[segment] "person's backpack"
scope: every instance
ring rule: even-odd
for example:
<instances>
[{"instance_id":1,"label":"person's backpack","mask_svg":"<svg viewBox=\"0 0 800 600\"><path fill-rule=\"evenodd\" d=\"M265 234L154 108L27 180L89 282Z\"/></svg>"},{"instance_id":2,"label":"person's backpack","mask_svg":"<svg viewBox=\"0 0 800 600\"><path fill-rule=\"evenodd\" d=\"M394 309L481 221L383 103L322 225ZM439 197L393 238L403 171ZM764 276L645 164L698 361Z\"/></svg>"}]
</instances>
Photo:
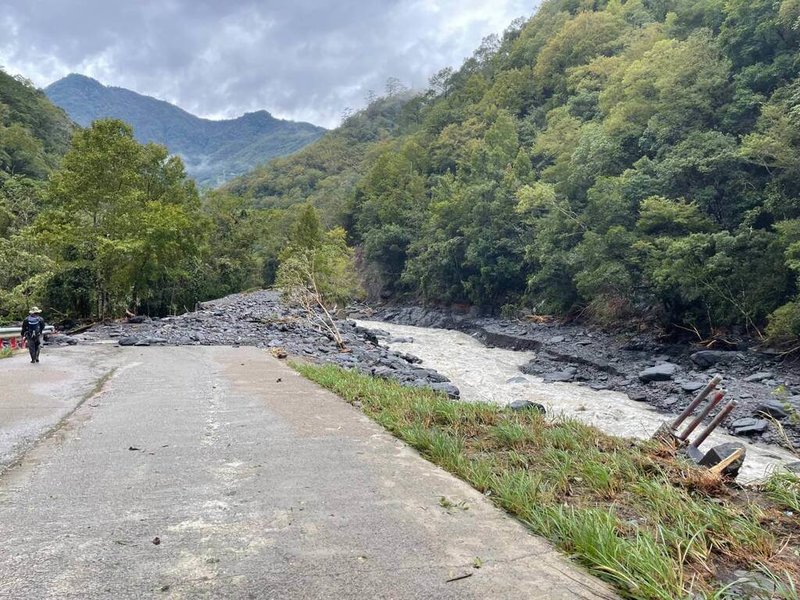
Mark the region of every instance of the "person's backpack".
<instances>
[{"instance_id":1,"label":"person's backpack","mask_svg":"<svg viewBox=\"0 0 800 600\"><path fill-rule=\"evenodd\" d=\"M41 333L41 329L42 321L40 318L32 318L28 317L27 319L28 327L26 333L26 337L33 338L37 336Z\"/></svg>"}]
</instances>

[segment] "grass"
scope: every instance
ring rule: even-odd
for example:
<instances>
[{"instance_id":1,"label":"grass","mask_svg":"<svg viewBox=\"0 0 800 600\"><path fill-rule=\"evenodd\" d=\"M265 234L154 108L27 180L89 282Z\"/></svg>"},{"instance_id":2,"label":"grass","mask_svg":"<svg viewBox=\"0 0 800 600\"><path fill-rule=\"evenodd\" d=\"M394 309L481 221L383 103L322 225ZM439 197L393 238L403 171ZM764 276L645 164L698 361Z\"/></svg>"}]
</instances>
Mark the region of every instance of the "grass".
<instances>
[{"instance_id":1,"label":"grass","mask_svg":"<svg viewBox=\"0 0 800 600\"><path fill-rule=\"evenodd\" d=\"M800 518L800 477L792 473L786 472L773 472L762 486L765 493L775 502L779 505L788 510L798 513L798 518Z\"/></svg>"},{"instance_id":2,"label":"grass","mask_svg":"<svg viewBox=\"0 0 800 600\"><path fill-rule=\"evenodd\" d=\"M0 359L2 359L9 358L13 356L13 351L11 348L7 348L3 347L5 348L0 348Z\"/></svg>"},{"instance_id":3,"label":"grass","mask_svg":"<svg viewBox=\"0 0 800 600\"><path fill-rule=\"evenodd\" d=\"M800 520L785 509L797 510L797 478L789 479L783 474L773 474L762 493L734 489L712 474L677 457L672 450L654 443L614 438L580 422L566 418L550 419L533 412L513 412L491 404L454 402L435 392L412 388L327 365L292 364L302 374L352 403L358 401L366 414L435 463L468 482L538 534L543 535L599 577L614 585L624 597L640 599L727 598L725 583L736 569L757 572L773 583L770 598L796 598L796 583L800 578L800 560L796 541L800 533Z\"/></svg>"}]
</instances>

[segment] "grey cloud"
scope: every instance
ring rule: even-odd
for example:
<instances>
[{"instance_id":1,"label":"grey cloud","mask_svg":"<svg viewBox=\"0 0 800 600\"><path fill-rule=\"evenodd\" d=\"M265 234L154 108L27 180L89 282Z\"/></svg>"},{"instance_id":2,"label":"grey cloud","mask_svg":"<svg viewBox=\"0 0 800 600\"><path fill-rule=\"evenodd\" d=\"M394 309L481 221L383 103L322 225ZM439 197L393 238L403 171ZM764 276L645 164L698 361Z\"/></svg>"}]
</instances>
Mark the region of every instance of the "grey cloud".
<instances>
[{"instance_id":1,"label":"grey cloud","mask_svg":"<svg viewBox=\"0 0 800 600\"><path fill-rule=\"evenodd\" d=\"M88 74L107 84L123 86L171 101L194 113L209 116L230 116L264 108L282 117L335 126L344 107L360 108L369 89L380 92L388 77L396 77L408 85L420 88L439 68L457 65L476 48L484 35L501 32L514 17L529 15L534 9L533 3L520 0L415 0L258 2L254 0L144 0L139 2L99 0L36 0L7 6L0 0L0 23L8 34L0 43L0 61L9 71L22 73L42 86L72 71Z\"/></svg>"}]
</instances>

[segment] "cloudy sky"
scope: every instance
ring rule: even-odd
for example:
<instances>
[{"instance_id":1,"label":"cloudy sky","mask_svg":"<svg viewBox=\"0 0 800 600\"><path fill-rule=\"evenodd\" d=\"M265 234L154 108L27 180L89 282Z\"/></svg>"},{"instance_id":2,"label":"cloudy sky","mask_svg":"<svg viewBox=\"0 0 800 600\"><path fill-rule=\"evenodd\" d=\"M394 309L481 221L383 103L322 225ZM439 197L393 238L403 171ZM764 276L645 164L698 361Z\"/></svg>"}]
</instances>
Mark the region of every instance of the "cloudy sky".
<instances>
[{"instance_id":1,"label":"cloudy sky","mask_svg":"<svg viewBox=\"0 0 800 600\"><path fill-rule=\"evenodd\" d=\"M531 15L538 0L292 0L284 2L265 0L0 0L0 63L9 73L21 73L42 87L73 71L89 75L108 85L117 85L170 101L198 115L214 118L233 117L247 111L266 109L278 117L304 120L330 127L337 125L344 108L361 108L369 89L381 94L387 79L394 76L410 87L424 88L429 77L443 66L459 66L487 34L502 32L515 17Z\"/></svg>"}]
</instances>

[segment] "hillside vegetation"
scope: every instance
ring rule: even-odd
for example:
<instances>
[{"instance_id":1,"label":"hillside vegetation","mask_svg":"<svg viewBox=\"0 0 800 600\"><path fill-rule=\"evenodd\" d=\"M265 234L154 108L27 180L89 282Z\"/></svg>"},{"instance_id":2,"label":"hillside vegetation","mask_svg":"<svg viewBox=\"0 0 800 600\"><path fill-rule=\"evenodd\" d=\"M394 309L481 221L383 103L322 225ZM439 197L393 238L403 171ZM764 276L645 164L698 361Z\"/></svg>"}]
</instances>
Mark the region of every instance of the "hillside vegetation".
<instances>
[{"instance_id":1,"label":"hillside vegetation","mask_svg":"<svg viewBox=\"0 0 800 600\"><path fill-rule=\"evenodd\" d=\"M800 334L800 303L796 302L800 253L800 4L797 0L647 0L613 1L549 0L529 20L516 22L500 37L489 37L459 70L438 73L426 94L394 104L383 98L299 154L275 162L230 185L229 190L258 204L283 206L310 199L320 208L327 223L345 225L362 258L365 278L373 293L436 302L467 302L489 309L583 314L610 324L638 317L707 334L733 325L759 335L768 321L773 340L786 343Z\"/></svg>"},{"instance_id":2,"label":"hillside vegetation","mask_svg":"<svg viewBox=\"0 0 800 600\"><path fill-rule=\"evenodd\" d=\"M52 102L61 107L80 125L86 127L94 120L104 118L117 118L131 125L137 140L143 143L153 142L164 145L172 152L181 156L188 172L202 186L216 186L222 181L243 173L270 159L289 154L318 139L325 132L323 128L311 124L276 119L265 111L249 113L235 119L214 121L197 117L171 104L122 88L105 86L93 79L74 73L46 87L45 92Z\"/></svg>"},{"instance_id":3,"label":"hillside vegetation","mask_svg":"<svg viewBox=\"0 0 800 600\"><path fill-rule=\"evenodd\" d=\"M73 124L64 112L53 105L44 94L23 78L11 76L0 70L0 176L4 179L15 176L27 177L31 179L42 179L47 176L63 154L67 151L74 128Z\"/></svg>"},{"instance_id":4,"label":"hillside vegetation","mask_svg":"<svg viewBox=\"0 0 800 600\"><path fill-rule=\"evenodd\" d=\"M124 315L126 310L154 315L182 312L200 301L257 286L273 279L279 253L292 226L296 211L254 210L237 197L209 193L202 200L193 181L187 177L182 160L160 145L138 143L130 126L118 120L100 120L82 130L27 81L0 72L0 322L20 320L32 303L43 307L49 322L104 318Z\"/></svg>"}]
</instances>

